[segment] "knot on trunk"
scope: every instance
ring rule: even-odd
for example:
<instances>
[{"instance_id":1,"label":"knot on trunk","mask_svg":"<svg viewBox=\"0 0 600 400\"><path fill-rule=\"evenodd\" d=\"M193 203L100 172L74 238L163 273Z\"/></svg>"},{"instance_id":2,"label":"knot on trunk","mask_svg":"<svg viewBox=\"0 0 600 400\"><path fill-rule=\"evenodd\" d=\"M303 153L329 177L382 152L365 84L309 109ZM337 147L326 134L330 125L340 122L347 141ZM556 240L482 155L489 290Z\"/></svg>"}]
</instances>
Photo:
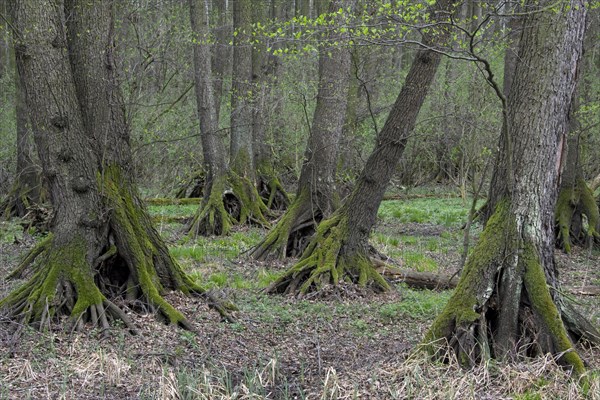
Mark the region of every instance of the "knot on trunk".
<instances>
[{"instance_id":1,"label":"knot on trunk","mask_svg":"<svg viewBox=\"0 0 600 400\"><path fill-rule=\"evenodd\" d=\"M68 126L68 118L64 116L60 115L55 115L57 116L52 117L50 121L52 125L53 126L59 129L66 129Z\"/></svg>"},{"instance_id":2,"label":"knot on trunk","mask_svg":"<svg viewBox=\"0 0 600 400\"><path fill-rule=\"evenodd\" d=\"M78 193L83 193L88 192L91 186L90 181L83 176L79 176L72 180L71 185L73 190Z\"/></svg>"}]
</instances>

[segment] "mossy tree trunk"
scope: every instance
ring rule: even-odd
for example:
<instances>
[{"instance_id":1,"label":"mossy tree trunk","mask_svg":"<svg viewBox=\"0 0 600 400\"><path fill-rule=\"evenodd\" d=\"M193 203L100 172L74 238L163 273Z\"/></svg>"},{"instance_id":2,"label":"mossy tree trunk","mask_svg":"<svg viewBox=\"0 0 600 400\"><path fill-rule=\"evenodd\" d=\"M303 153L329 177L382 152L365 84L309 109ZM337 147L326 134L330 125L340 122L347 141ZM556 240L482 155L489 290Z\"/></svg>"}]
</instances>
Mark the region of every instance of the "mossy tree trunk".
<instances>
[{"instance_id":1,"label":"mossy tree trunk","mask_svg":"<svg viewBox=\"0 0 600 400\"><path fill-rule=\"evenodd\" d=\"M584 246L590 244L596 239L600 239L600 235L596 229L600 221L599 209L592 192L585 181L579 159L579 141L576 132L572 132L567 141L567 154L561 180L557 203L555 212L556 228L558 243L566 253L570 253L572 244ZM571 123L575 116L571 116Z\"/></svg>"},{"instance_id":2,"label":"mossy tree trunk","mask_svg":"<svg viewBox=\"0 0 600 400\"><path fill-rule=\"evenodd\" d=\"M388 117L384 126L377 136L375 147L368 159L352 193L342 206L330 217L322 221L317 228L317 232L302 255L298 263L289 270L270 287L271 292L297 293L302 294L313 290L317 290L327 284L336 284L341 281L350 281L364 286L368 285L377 290L385 290L390 287L375 269L369 257L368 239L377 217L377 212L386 188L406 145L408 139L413 130L420 110L430 86L434 79L441 57L440 53L432 50L422 49L417 52L402 88ZM437 27L422 38L428 46L444 43L448 35L447 29ZM452 7L450 1L443 0L437 3L431 9L432 20L446 20Z\"/></svg>"},{"instance_id":3,"label":"mossy tree trunk","mask_svg":"<svg viewBox=\"0 0 600 400\"><path fill-rule=\"evenodd\" d=\"M254 248L251 254L257 259L282 258L301 254L320 221L331 214L338 204L335 183L335 176L338 147L345 120L346 103L348 98L348 92L351 66L349 49L343 45L344 39L337 34L331 33L329 37L320 44L319 63L319 81L316 106L306 149L296 196L293 202L263 241ZM330 3L330 11L353 7L353 1L343 0L335 0ZM339 41L339 45L330 48L333 41Z\"/></svg>"},{"instance_id":4,"label":"mossy tree trunk","mask_svg":"<svg viewBox=\"0 0 600 400\"><path fill-rule=\"evenodd\" d=\"M440 357L448 357L448 349L454 352L462 365L471 365L481 359L513 357L551 352L578 374L583 374L585 368L567 333L565 323L576 340L583 336L595 341L597 332L561 300L554 257L553 209L556 202L561 139L568 130L568 112L575 85L577 63L581 55L586 10L583 2L574 0L562 5L558 12L542 9L551 2L539 3L540 9L528 15L521 38L514 79L507 105L507 130L513 150L511 180L506 182L503 197L498 201L479 241L468 259L457 287L444 310L436 319L423 340L425 347Z\"/></svg>"},{"instance_id":5,"label":"mossy tree trunk","mask_svg":"<svg viewBox=\"0 0 600 400\"><path fill-rule=\"evenodd\" d=\"M594 197L594 189L588 186L584 178L580 159L581 151L580 145L581 131L581 125L577 116L580 105L579 99L581 94L580 89L582 82L578 80L569 112L569 133L564 146L566 155L561 158L562 166L558 198L555 211L556 229L558 244L566 253L570 253L572 244L583 246L592 245L595 240L600 242L600 235L597 229L600 227L600 217L599 208ZM579 66L577 75L581 76L586 65L583 61ZM586 31L586 38L592 31L589 27ZM584 39L584 52L588 41Z\"/></svg>"},{"instance_id":6,"label":"mossy tree trunk","mask_svg":"<svg viewBox=\"0 0 600 400\"><path fill-rule=\"evenodd\" d=\"M204 164L206 176L203 201L187 228L191 236L204 235L220 235L228 233L233 224L251 222L267 226L268 222L264 215L267 211L266 207L260 200L257 190L249 178L230 169L226 159L225 147L217 132L218 122L212 77L211 50L211 34L209 25L208 0L201 2L189 0L192 31L195 33L194 56L194 69L197 109L200 125Z\"/></svg>"},{"instance_id":7,"label":"mossy tree trunk","mask_svg":"<svg viewBox=\"0 0 600 400\"><path fill-rule=\"evenodd\" d=\"M19 70L25 84L39 154L55 211L50 236L34 249L17 270L18 274L26 270L28 264L34 263L33 274L27 283L8 295L0 304L13 318L45 328L62 316L69 316L75 328L82 329L87 321L107 329L111 319L121 319L134 332L133 324L117 303L128 300L155 313L169 322L191 327L186 318L162 297L166 290L202 293L171 257L164 243L152 226L134 185L128 132L119 92L113 56L113 3L101 1L81 2L70 0L58 4L41 0L36 2L17 1L13 10L17 32L15 45Z\"/></svg>"}]
</instances>

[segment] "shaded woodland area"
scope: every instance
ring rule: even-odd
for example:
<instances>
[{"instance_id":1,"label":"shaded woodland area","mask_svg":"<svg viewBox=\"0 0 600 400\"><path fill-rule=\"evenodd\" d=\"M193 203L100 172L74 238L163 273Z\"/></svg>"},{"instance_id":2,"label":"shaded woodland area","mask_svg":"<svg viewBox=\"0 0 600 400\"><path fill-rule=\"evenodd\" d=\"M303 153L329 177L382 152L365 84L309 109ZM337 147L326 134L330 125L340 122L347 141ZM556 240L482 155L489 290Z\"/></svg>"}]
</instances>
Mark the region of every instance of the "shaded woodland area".
<instances>
[{"instance_id":1,"label":"shaded woodland area","mask_svg":"<svg viewBox=\"0 0 600 400\"><path fill-rule=\"evenodd\" d=\"M599 398L600 194L600 4L578 0L519 2L352 0L89 0L7 0L0 6L0 294L1 398L158 398L162 399L263 398Z\"/></svg>"}]
</instances>

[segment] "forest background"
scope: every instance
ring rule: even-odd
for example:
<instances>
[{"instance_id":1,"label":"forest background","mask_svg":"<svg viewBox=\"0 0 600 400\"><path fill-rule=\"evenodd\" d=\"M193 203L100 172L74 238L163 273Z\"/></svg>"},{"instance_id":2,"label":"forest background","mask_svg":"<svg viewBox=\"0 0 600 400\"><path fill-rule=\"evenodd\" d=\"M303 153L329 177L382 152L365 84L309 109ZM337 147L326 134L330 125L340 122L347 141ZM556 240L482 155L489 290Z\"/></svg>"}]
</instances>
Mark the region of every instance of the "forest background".
<instances>
[{"instance_id":1,"label":"forest background","mask_svg":"<svg viewBox=\"0 0 600 400\"><path fill-rule=\"evenodd\" d=\"M10 398L45 391L71 396L82 386L90 398L129 396L156 398L268 397L323 396L336 399L361 393L389 397L414 397L428 390L430 397L483 396L575 396L582 395L576 384L571 384L550 357L517 367L501 365L491 376L487 368L464 373L456 365L421 368L418 362L402 362L449 298L448 292L415 291L401 283L392 294L378 295L348 286L302 300L271 298L256 291L272 285L289 263L249 261L247 253L265 236L268 223L233 228L229 236L187 239L182 232L198 208L198 200L170 200L201 197L206 175L199 130L193 51L199 40L192 30L188 1L117 1L115 15L115 63L130 135L135 177L159 231L167 240L172 255L208 289L239 304L242 316L235 324L222 324L199 300L191 303L175 295L170 300L202 326L200 337L170 330L138 315L134 322L145 332L143 340L114 335L106 346L92 334L73 339L54 332L30 332L21 350L6 340L12 360L3 359L7 380L0 395ZM465 2L456 21L466 29L454 37L455 44L442 61L389 186L371 242L403 268L446 276L456 273L464 262L466 237L476 241L482 228L472 208L473 199L486 197L502 128L502 103L489 83L489 76L469 53L475 49L502 85L512 18L499 16L482 25L492 6L486 3ZM218 108L217 137L226 141L234 129L260 121L262 137L254 137L256 147L262 147L285 192L294 193L304 161L306 143L313 127L319 84L319 52L334 53L342 46L336 39L318 40L326 5L311 1L252 1L252 18L246 31L234 27L233 6L225 1L205 2L210 10L208 24L213 34L211 68ZM333 183L340 200L349 195L391 110L423 37L416 29L398 30L389 38L386 24L374 18L346 49L350 53L346 107L336 112L344 116ZM579 173L598 199L600 168L597 161L600 136L600 61L598 8L590 7L574 115L579 126L573 133ZM9 198L18 174L18 158L24 156L39 176L40 164L32 143L18 147L18 86L11 33L4 23L0 61L0 163L0 194ZM51 209L45 204L24 206L20 216L2 224L2 275L6 276L26 250L42 239ZM564 272L561 276L598 326L597 300L585 291L600 283L597 270L598 250L586 239L567 256L561 250L557 256ZM233 108L234 40L250 32L254 53L263 55L252 66L248 120L232 123ZM369 367L350 373L371 350L376 355L365 363L376 371L372 377ZM476 47L467 49L468 33L479 30ZM160 377L159 382L145 382L148 370ZM46 354L34 353L41 337ZM27 389L26 384L42 378L45 383ZM286 347L308 354L297 359ZM6 295L15 284L5 282L2 291ZM437 384L428 389L424 382L432 378ZM376 17L380 5L368 4ZM91 381L101 382L100 389L89 387ZM515 373L519 375L516 386L510 383ZM419 15L426 3L411 11ZM134 363L141 358L147 361L142 367ZM305 33L315 20L314 33ZM2 16L10 15L5 2ZM354 349L345 357L345 346ZM584 212L583 225L591 219ZM397 326L411 320L404 329Z\"/></svg>"}]
</instances>

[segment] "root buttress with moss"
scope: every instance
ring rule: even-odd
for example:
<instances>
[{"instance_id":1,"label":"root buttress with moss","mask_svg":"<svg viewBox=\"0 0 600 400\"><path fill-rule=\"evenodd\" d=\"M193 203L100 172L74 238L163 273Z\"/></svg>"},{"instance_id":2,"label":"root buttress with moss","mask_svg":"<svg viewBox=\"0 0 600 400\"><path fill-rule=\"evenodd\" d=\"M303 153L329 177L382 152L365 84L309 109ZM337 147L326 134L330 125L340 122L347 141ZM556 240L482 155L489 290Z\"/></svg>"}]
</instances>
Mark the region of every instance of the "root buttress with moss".
<instances>
[{"instance_id":1,"label":"root buttress with moss","mask_svg":"<svg viewBox=\"0 0 600 400\"><path fill-rule=\"evenodd\" d=\"M301 296L309 292L317 291L328 285L335 285L341 282L353 283L365 287L369 287L376 291L385 291L390 287L386 280L377 272L373 263L369 257L367 249L350 252L345 242L348 236L348 219L344 212L345 208L341 208L329 218L322 221L317 228L316 234L307 247L297 264L292 267L280 277L266 290L270 293L276 293L293 294Z\"/></svg>"},{"instance_id":2,"label":"root buttress with moss","mask_svg":"<svg viewBox=\"0 0 600 400\"><path fill-rule=\"evenodd\" d=\"M286 209L290 204L290 199L280 180L274 172L269 172L267 173L259 173L258 182L258 191L261 198L268 209L271 210L281 211Z\"/></svg>"},{"instance_id":3,"label":"root buttress with moss","mask_svg":"<svg viewBox=\"0 0 600 400\"><path fill-rule=\"evenodd\" d=\"M427 350L437 358L447 358L449 349L463 366L470 366L477 362L492 358L502 358L511 354L532 356L548 353L558 356L560 362L572 368L577 376L585 372L583 361L573 347L571 339L598 343L598 331L588 323L582 324L583 318L577 319L574 312L566 315L567 308L561 306L561 301L555 288L549 288L539 254L534 244L520 237L510 211L510 204L506 201L501 201L490 219L479 241L468 260L458 285L448 303L428 331L420 348ZM559 298L559 309L554 299Z\"/></svg>"},{"instance_id":4,"label":"root buttress with moss","mask_svg":"<svg viewBox=\"0 0 600 400\"><path fill-rule=\"evenodd\" d=\"M322 218L322 214L319 210L314 210L311 202L310 195L308 190L304 190L297 196L275 225L261 242L253 248L250 254L256 260L283 259L287 257L295 257L301 255L314 233L318 224Z\"/></svg>"},{"instance_id":5,"label":"root buttress with moss","mask_svg":"<svg viewBox=\"0 0 600 400\"><path fill-rule=\"evenodd\" d=\"M27 185L23 185L17 180L0 204L0 218L7 219L14 216L21 217L25 216L30 208L35 205L40 204L46 201L46 194L44 189L39 187L33 188Z\"/></svg>"},{"instance_id":6,"label":"root buttress with moss","mask_svg":"<svg viewBox=\"0 0 600 400\"><path fill-rule=\"evenodd\" d=\"M44 330L67 317L72 329L82 330L86 324L106 330L114 320L121 320L132 333L136 332L135 327L125 311L116 304L128 304L131 308L154 313L165 322L192 330L191 323L162 296L169 290L177 290L187 294L202 295L225 319L230 319L227 306L214 299L188 277L170 255L168 250L152 226L141 202L115 170L108 169L104 176L98 178L108 213L104 230L104 244L96 255L91 255L89 238L77 234L67 237L52 234L35 247L11 275L18 278L27 271L32 271L29 280L0 301L0 308L4 309L10 319L19 323L13 325L16 329L28 324Z\"/></svg>"},{"instance_id":7,"label":"root buttress with moss","mask_svg":"<svg viewBox=\"0 0 600 400\"><path fill-rule=\"evenodd\" d=\"M241 177L232 171L227 174L214 178L208 194L202 202L196 214L188 226L187 230L192 237L200 235L206 236L211 235L227 235L233 225L253 224L265 227L271 226L267 218L272 215L261 199L256 188L247 178Z\"/></svg>"},{"instance_id":8,"label":"root buttress with moss","mask_svg":"<svg viewBox=\"0 0 600 400\"><path fill-rule=\"evenodd\" d=\"M558 234L558 242L566 253L570 253L573 241L574 242L583 246L587 240L600 240L600 234L596 229L598 226L600 219L599 209L592 192L589 188L584 180L580 178L576 180L572 187L565 187L560 190L556 206L555 217ZM587 230L583 226L583 216L587 217Z\"/></svg>"}]
</instances>

